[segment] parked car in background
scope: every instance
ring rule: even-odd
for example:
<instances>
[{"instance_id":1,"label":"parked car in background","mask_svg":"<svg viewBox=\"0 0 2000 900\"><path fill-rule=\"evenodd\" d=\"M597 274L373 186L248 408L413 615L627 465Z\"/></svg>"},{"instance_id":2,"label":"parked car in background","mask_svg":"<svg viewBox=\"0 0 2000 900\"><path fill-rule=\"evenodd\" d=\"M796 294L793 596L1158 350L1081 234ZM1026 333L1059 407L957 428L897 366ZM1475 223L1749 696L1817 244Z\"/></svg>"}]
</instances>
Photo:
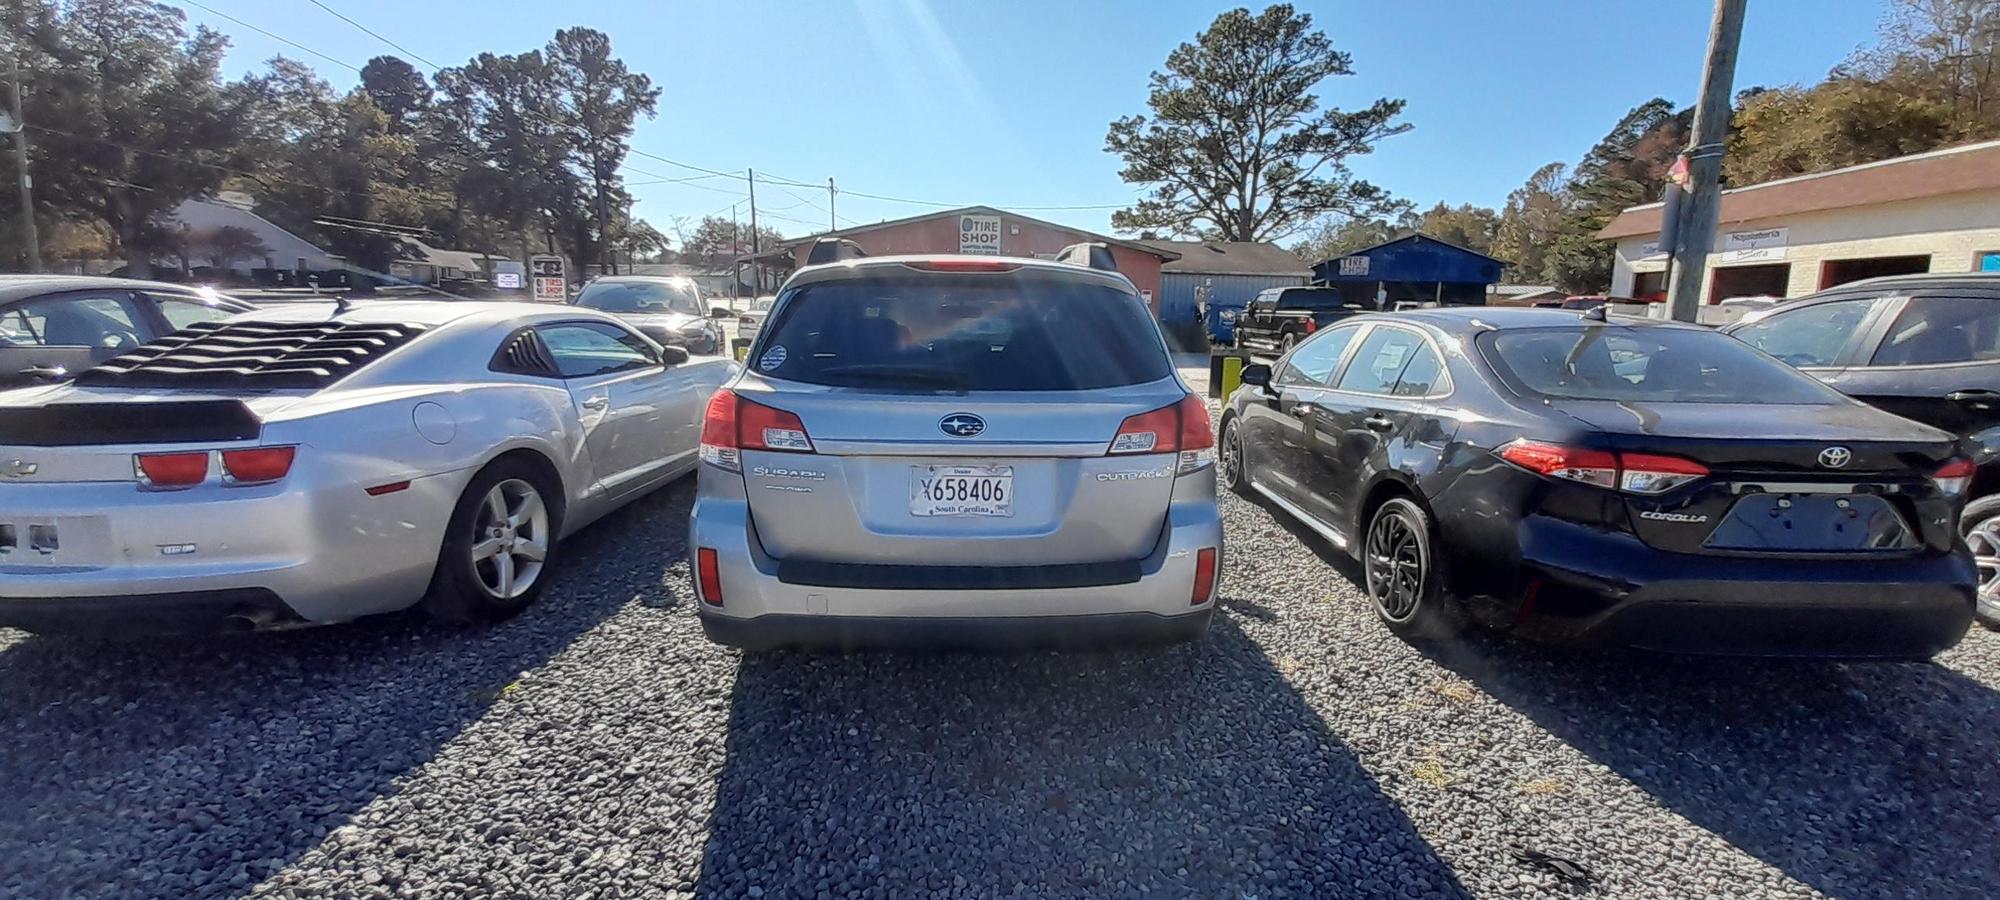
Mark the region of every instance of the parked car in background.
<instances>
[{"instance_id":1,"label":"parked car in background","mask_svg":"<svg viewBox=\"0 0 2000 900\"><path fill-rule=\"evenodd\" d=\"M417 604L441 619L492 619L515 613L539 595L560 557L559 539L694 468L701 411L735 364L653 344L617 318L589 310L515 303L382 301L361 305L292 305L196 324L88 369L67 384L0 391L0 626L33 630L254 628L337 622Z\"/></svg>"},{"instance_id":2,"label":"parked car in background","mask_svg":"<svg viewBox=\"0 0 2000 900\"><path fill-rule=\"evenodd\" d=\"M802 269L785 285L743 371L711 400L702 434L702 467L690 533L698 612L710 638L749 648L911 641L928 644L995 637L1119 642L1199 638L1209 625L1222 555L1222 529L1214 491L1213 440L1206 405L1181 382L1146 305L1130 282L1115 271L1032 259L954 256L869 257Z\"/></svg>"},{"instance_id":3,"label":"parked car in background","mask_svg":"<svg viewBox=\"0 0 2000 900\"><path fill-rule=\"evenodd\" d=\"M715 355L721 352L723 341L720 319L701 299L699 289L691 279L677 277L633 275L600 277L586 284L572 302L578 306L617 315L658 343L680 347L693 354Z\"/></svg>"},{"instance_id":4,"label":"parked car in background","mask_svg":"<svg viewBox=\"0 0 2000 900\"><path fill-rule=\"evenodd\" d=\"M1958 434L1979 465L1959 525L1981 569L1980 614L1989 623L2000 624L2000 273L1892 276L1851 283L1779 305L1723 330L1849 395L1899 415Z\"/></svg>"},{"instance_id":5,"label":"parked car in background","mask_svg":"<svg viewBox=\"0 0 2000 900\"><path fill-rule=\"evenodd\" d=\"M224 318L253 309L251 305L204 288L165 283L101 277L49 275L0 275L0 387L61 381L93 365L191 324Z\"/></svg>"},{"instance_id":6,"label":"parked car in background","mask_svg":"<svg viewBox=\"0 0 2000 900\"><path fill-rule=\"evenodd\" d=\"M731 343L733 348L747 348L754 342L761 330L775 303L776 295L766 295L745 301L746 305L736 313L736 333Z\"/></svg>"},{"instance_id":7,"label":"parked car in background","mask_svg":"<svg viewBox=\"0 0 2000 900\"><path fill-rule=\"evenodd\" d=\"M1329 287L1287 287L1266 290L1253 297L1235 323L1235 335L1238 345L1254 351L1283 353L1317 330L1365 311L1363 307L1347 303L1338 288Z\"/></svg>"},{"instance_id":8,"label":"parked car in background","mask_svg":"<svg viewBox=\"0 0 2000 900\"><path fill-rule=\"evenodd\" d=\"M1558 310L1478 308L1363 316L1319 332L1272 367L1250 366L1222 418L1220 479L1234 490L1261 494L1360 560L1377 615L1391 630L1409 637L1447 636L1467 617L1532 636L1562 641L1710 653L1923 658L1955 645L1971 622L1976 575L1971 556L1949 526L1974 473L1950 434L1860 404L1723 335L1705 328Z\"/></svg>"}]
</instances>

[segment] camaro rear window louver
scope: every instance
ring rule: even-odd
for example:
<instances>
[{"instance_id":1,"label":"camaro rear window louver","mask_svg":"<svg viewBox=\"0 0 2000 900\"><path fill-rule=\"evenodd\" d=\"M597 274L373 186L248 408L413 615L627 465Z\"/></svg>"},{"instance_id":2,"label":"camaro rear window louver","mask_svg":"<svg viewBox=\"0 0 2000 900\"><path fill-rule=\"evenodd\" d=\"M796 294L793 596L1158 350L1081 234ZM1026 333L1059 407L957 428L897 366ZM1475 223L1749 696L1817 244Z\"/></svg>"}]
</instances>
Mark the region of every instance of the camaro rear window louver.
<instances>
[{"instance_id":1,"label":"camaro rear window louver","mask_svg":"<svg viewBox=\"0 0 2000 900\"><path fill-rule=\"evenodd\" d=\"M109 360L76 376L77 385L132 388L252 389L315 389L327 387L420 334L425 326L401 323L227 321L199 323Z\"/></svg>"},{"instance_id":2,"label":"camaro rear window louver","mask_svg":"<svg viewBox=\"0 0 2000 900\"><path fill-rule=\"evenodd\" d=\"M556 376L557 367L534 331L525 328L504 344L491 368L516 374L547 376Z\"/></svg>"}]
</instances>

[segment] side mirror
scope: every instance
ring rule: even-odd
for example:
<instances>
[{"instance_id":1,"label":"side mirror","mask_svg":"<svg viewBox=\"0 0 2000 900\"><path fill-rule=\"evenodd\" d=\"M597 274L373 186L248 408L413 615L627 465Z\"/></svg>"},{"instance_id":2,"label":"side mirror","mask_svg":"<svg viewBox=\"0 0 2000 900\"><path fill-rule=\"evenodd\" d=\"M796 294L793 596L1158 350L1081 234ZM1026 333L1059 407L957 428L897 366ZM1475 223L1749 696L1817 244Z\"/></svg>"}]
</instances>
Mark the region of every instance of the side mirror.
<instances>
[{"instance_id":1,"label":"side mirror","mask_svg":"<svg viewBox=\"0 0 2000 900\"><path fill-rule=\"evenodd\" d=\"M1992 427L1966 436L1961 445L1969 454L1976 465L1984 466L2000 459L2000 427Z\"/></svg>"},{"instance_id":2,"label":"side mirror","mask_svg":"<svg viewBox=\"0 0 2000 900\"><path fill-rule=\"evenodd\" d=\"M663 365L671 367L687 363L690 358L689 352L682 347L670 345L660 347L660 358Z\"/></svg>"},{"instance_id":3,"label":"side mirror","mask_svg":"<svg viewBox=\"0 0 2000 900\"><path fill-rule=\"evenodd\" d=\"M1240 374L1240 382L1245 385L1264 387L1270 383L1272 371L1269 365L1263 364L1254 364L1243 367Z\"/></svg>"}]
</instances>

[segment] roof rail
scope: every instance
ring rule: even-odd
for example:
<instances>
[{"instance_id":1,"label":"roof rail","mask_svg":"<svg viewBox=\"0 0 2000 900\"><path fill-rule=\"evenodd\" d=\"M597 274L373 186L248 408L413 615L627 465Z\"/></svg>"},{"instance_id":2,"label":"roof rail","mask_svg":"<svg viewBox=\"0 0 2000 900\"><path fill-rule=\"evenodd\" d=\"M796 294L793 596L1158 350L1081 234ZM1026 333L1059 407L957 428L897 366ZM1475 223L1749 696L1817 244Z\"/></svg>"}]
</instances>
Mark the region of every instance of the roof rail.
<instances>
[{"instance_id":1,"label":"roof rail","mask_svg":"<svg viewBox=\"0 0 2000 900\"><path fill-rule=\"evenodd\" d=\"M1086 242L1065 246L1056 256L1055 261L1102 271L1115 272L1119 271L1115 258L1108 244L1101 242Z\"/></svg>"},{"instance_id":2,"label":"roof rail","mask_svg":"<svg viewBox=\"0 0 2000 900\"><path fill-rule=\"evenodd\" d=\"M855 241L839 238L820 238L813 243L806 260L806 265L817 265L864 257L866 253Z\"/></svg>"}]
</instances>

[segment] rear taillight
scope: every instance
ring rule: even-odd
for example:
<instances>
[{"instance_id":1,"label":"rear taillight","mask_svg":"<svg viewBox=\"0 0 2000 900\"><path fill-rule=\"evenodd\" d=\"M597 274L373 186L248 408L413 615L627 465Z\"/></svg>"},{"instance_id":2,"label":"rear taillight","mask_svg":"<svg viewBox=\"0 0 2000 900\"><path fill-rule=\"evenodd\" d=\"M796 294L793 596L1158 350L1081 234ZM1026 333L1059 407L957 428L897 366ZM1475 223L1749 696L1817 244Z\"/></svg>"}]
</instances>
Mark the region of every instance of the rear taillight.
<instances>
[{"instance_id":1,"label":"rear taillight","mask_svg":"<svg viewBox=\"0 0 2000 900\"><path fill-rule=\"evenodd\" d=\"M713 395L704 418L699 457L704 461L730 471L741 471L740 450L760 450L783 452L812 453L814 448L801 420L793 413L750 401L731 391L719 390Z\"/></svg>"},{"instance_id":2,"label":"rear taillight","mask_svg":"<svg viewBox=\"0 0 2000 900\"><path fill-rule=\"evenodd\" d=\"M1175 404L1129 417L1122 422L1107 451L1107 455L1127 455L1175 452L1179 454L1178 475L1196 471L1212 463L1214 459L1215 441L1206 403L1190 393Z\"/></svg>"},{"instance_id":3,"label":"rear taillight","mask_svg":"<svg viewBox=\"0 0 2000 900\"><path fill-rule=\"evenodd\" d=\"M1949 460L1931 473L1931 479L1944 494L1955 498L1965 493L1977 471L1976 466L1970 458L1958 457Z\"/></svg>"},{"instance_id":4,"label":"rear taillight","mask_svg":"<svg viewBox=\"0 0 2000 900\"><path fill-rule=\"evenodd\" d=\"M146 486L161 488L190 487L206 480L210 457L210 451L147 454L138 454L134 456L135 473Z\"/></svg>"},{"instance_id":5,"label":"rear taillight","mask_svg":"<svg viewBox=\"0 0 2000 900\"><path fill-rule=\"evenodd\" d=\"M719 560L716 550L708 548L699 548L697 552L697 586L703 602L713 606L722 606L724 602L719 573Z\"/></svg>"},{"instance_id":6,"label":"rear taillight","mask_svg":"<svg viewBox=\"0 0 2000 900\"><path fill-rule=\"evenodd\" d=\"M232 483L247 484L270 482L284 478L293 464L296 454L296 446L281 446L222 451L220 455L225 474Z\"/></svg>"},{"instance_id":7,"label":"rear taillight","mask_svg":"<svg viewBox=\"0 0 2000 900\"><path fill-rule=\"evenodd\" d=\"M1207 602L1213 597L1217 573L1218 551L1212 547L1198 550L1191 605L1199 605Z\"/></svg>"},{"instance_id":8,"label":"rear taillight","mask_svg":"<svg viewBox=\"0 0 2000 900\"><path fill-rule=\"evenodd\" d=\"M1610 451L1565 446L1521 439L1502 446L1496 453L1503 459L1520 467L1546 476L1643 495L1662 494L1707 476L1708 468L1697 462L1678 457L1639 453L1615 453Z\"/></svg>"},{"instance_id":9,"label":"rear taillight","mask_svg":"<svg viewBox=\"0 0 2000 900\"><path fill-rule=\"evenodd\" d=\"M1309 316L1301 316L1299 322L1303 328L1304 332L1308 334L1315 332L1318 326L1315 320Z\"/></svg>"}]
</instances>

